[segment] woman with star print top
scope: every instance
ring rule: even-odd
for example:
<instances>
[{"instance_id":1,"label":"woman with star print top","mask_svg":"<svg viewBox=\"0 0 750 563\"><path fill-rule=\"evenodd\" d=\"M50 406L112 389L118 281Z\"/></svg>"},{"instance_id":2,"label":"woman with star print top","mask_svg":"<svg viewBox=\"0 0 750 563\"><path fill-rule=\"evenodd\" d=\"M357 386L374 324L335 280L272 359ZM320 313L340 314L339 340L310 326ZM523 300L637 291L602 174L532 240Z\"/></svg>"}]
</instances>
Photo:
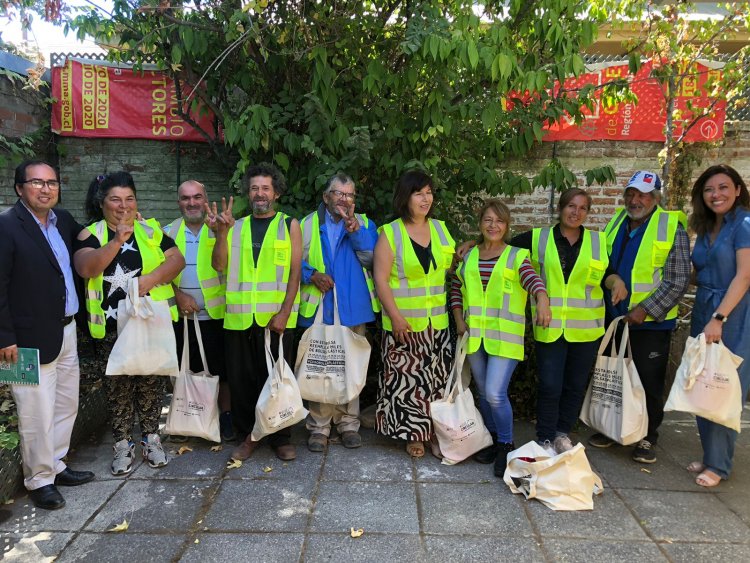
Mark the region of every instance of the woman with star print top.
<instances>
[{"instance_id":1,"label":"woman with star print top","mask_svg":"<svg viewBox=\"0 0 750 563\"><path fill-rule=\"evenodd\" d=\"M94 339L100 339L104 352L108 356L117 337L117 310L119 301L126 297L129 280L138 276L140 295L149 295L155 300L175 301L171 282L185 266L184 259L172 239L163 234L155 219L143 221L138 213L135 185L132 176L126 172L117 172L109 175L98 177L90 184L86 200L86 208L91 224L79 234L74 257L75 267L81 277L86 278L86 304L89 331ZM132 438L132 429L137 412L142 436L141 447L143 457L151 467L164 467L169 461L162 447L158 433L158 422L166 389L164 377L133 374L106 377L114 440L114 457L111 469L113 475L126 475L132 471L135 445Z\"/></svg>"}]
</instances>

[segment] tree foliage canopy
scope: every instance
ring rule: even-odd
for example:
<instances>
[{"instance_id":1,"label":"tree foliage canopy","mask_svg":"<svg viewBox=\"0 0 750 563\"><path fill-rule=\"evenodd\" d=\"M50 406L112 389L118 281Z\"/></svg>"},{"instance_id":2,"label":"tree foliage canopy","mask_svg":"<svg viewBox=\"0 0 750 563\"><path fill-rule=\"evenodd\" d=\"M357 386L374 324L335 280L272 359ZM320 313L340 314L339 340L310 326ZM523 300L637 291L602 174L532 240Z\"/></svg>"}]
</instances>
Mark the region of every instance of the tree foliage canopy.
<instances>
[{"instance_id":1,"label":"tree foliage canopy","mask_svg":"<svg viewBox=\"0 0 750 563\"><path fill-rule=\"evenodd\" d=\"M362 206L380 220L388 213L393 182L404 169L421 167L434 175L443 206L453 214L466 207L467 197L476 192L515 194L539 186L554 185L560 189L576 183L575 176L554 158L532 178L505 167L509 158L521 158L542 140L544 124L568 114L576 117L593 92L590 86L578 92L554 91L553 82L584 71L583 50L595 40L598 24L608 16L596 0L513 0L506 2L450 0L279 0L166 2L150 0L135 3L116 0L111 15L95 9L79 16L69 24L82 36L88 34L116 46L111 57L141 63L146 53L179 82L178 97L185 105L202 103L218 115L217 129L203 132L222 157L231 152L239 157L235 179L251 161L274 161L285 171L291 192L285 203L291 211L308 212L319 200L319 191L328 176L342 169L356 178ZM611 167L587 171L590 182L613 179Z\"/></svg>"}]
</instances>

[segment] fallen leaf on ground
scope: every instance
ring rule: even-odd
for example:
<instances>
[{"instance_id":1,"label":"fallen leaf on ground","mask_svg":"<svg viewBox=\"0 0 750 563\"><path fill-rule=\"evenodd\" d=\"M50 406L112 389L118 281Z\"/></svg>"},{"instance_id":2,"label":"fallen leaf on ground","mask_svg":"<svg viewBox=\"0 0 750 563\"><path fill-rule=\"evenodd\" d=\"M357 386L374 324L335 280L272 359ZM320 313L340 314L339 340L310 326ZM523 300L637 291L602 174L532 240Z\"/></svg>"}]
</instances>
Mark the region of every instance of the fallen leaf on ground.
<instances>
[{"instance_id":1,"label":"fallen leaf on ground","mask_svg":"<svg viewBox=\"0 0 750 563\"><path fill-rule=\"evenodd\" d=\"M211 452L219 452L223 450L223 446L221 445L214 445L216 446L212 446L210 449Z\"/></svg>"},{"instance_id":2,"label":"fallen leaf on ground","mask_svg":"<svg viewBox=\"0 0 750 563\"><path fill-rule=\"evenodd\" d=\"M129 525L128 521L124 519L122 523L117 525L112 528L107 531L109 532L123 532L128 530L129 526Z\"/></svg>"},{"instance_id":3,"label":"fallen leaf on ground","mask_svg":"<svg viewBox=\"0 0 750 563\"><path fill-rule=\"evenodd\" d=\"M350 533L350 534L352 538L356 538L362 536L364 533L364 529L361 528L356 530L352 527Z\"/></svg>"},{"instance_id":4,"label":"fallen leaf on ground","mask_svg":"<svg viewBox=\"0 0 750 563\"><path fill-rule=\"evenodd\" d=\"M230 459L227 463L227 469L232 469L239 468L243 465L241 460Z\"/></svg>"},{"instance_id":5,"label":"fallen leaf on ground","mask_svg":"<svg viewBox=\"0 0 750 563\"><path fill-rule=\"evenodd\" d=\"M190 452L194 451L188 446L183 446L181 447L180 447L177 453L177 455L182 455L187 452Z\"/></svg>"},{"instance_id":6,"label":"fallen leaf on ground","mask_svg":"<svg viewBox=\"0 0 750 563\"><path fill-rule=\"evenodd\" d=\"M641 471L646 473L651 474L651 470L644 468L640 468Z\"/></svg>"},{"instance_id":7,"label":"fallen leaf on ground","mask_svg":"<svg viewBox=\"0 0 750 563\"><path fill-rule=\"evenodd\" d=\"M194 542L195 544L199 544L200 542L200 540L196 538Z\"/></svg>"},{"instance_id":8,"label":"fallen leaf on ground","mask_svg":"<svg viewBox=\"0 0 750 563\"><path fill-rule=\"evenodd\" d=\"M269 473L270 472L274 470L272 469L274 468L267 466L263 468L263 472L265 473Z\"/></svg>"},{"instance_id":9,"label":"fallen leaf on ground","mask_svg":"<svg viewBox=\"0 0 750 563\"><path fill-rule=\"evenodd\" d=\"M7 499L4 503L5 505L9 505L14 503L14 499L10 498L12 499Z\"/></svg>"}]
</instances>

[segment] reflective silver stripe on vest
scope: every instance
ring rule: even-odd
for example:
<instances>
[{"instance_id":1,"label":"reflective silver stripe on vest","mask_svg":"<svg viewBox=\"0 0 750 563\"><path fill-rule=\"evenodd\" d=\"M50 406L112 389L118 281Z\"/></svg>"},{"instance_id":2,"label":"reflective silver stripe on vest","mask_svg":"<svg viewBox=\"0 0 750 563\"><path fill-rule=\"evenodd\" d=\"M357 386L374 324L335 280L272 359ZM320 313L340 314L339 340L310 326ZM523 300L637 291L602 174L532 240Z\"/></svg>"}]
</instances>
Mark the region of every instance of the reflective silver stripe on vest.
<instances>
[{"instance_id":1,"label":"reflective silver stripe on vest","mask_svg":"<svg viewBox=\"0 0 750 563\"><path fill-rule=\"evenodd\" d=\"M171 297L167 299L167 302L170 307L176 306L176 299L175 297Z\"/></svg>"},{"instance_id":2,"label":"reflective silver stripe on vest","mask_svg":"<svg viewBox=\"0 0 750 563\"><path fill-rule=\"evenodd\" d=\"M657 241L666 242L668 238L668 228L670 216L667 212L661 212L659 216L659 220L657 228Z\"/></svg>"},{"instance_id":3,"label":"reflective silver stripe on vest","mask_svg":"<svg viewBox=\"0 0 750 563\"><path fill-rule=\"evenodd\" d=\"M226 302L226 298L224 296L220 296L213 299L208 300L205 304L206 308L212 308L222 306L224 306Z\"/></svg>"},{"instance_id":4,"label":"reflective silver stripe on vest","mask_svg":"<svg viewBox=\"0 0 750 563\"><path fill-rule=\"evenodd\" d=\"M89 321L91 324L98 325L105 325L105 319L104 317L100 315L96 315L89 313Z\"/></svg>"},{"instance_id":5,"label":"reflective silver stripe on vest","mask_svg":"<svg viewBox=\"0 0 750 563\"><path fill-rule=\"evenodd\" d=\"M413 309L399 309L399 311L404 317L413 318L422 318L430 316L436 316L447 313L446 305L444 305L434 307L430 310L425 308Z\"/></svg>"},{"instance_id":6,"label":"reflective silver stripe on vest","mask_svg":"<svg viewBox=\"0 0 750 563\"><path fill-rule=\"evenodd\" d=\"M254 282L247 282L239 283L239 267L230 268L229 277L227 281L226 292L249 291L286 291L287 284L283 282L263 282L259 283L254 288ZM232 253L238 261L242 259L242 225L247 218L242 218L235 225L231 241ZM285 216L281 214L278 227L277 235L277 239L281 241L286 240ZM276 274L277 280L283 279L284 265L276 265Z\"/></svg>"},{"instance_id":7,"label":"reflective silver stripe on vest","mask_svg":"<svg viewBox=\"0 0 750 563\"><path fill-rule=\"evenodd\" d=\"M661 280L660 272L661 268L656 268L652 275L652 283L639 283L633 284L633 292L647 293L653 290L660 284Z\"/></svg>"},{"instance_id":8,"label":"reflective silver stripe on vest","mask_svg":"<svg viewBox=\"0 0 750 563\"><path fill-rule=\"evenodd\" d=\"M584 320L576 320L566 319L566 327L576 329L596 329L604 327L604 319Z\"/></svg>"},{"instance_id":9,"label":"reflective silver stripe on vest","mask_svg":"<svg viewBox=\"0 0 750 563\"><path fill-rule=\"evenodd\" d=\"M489 307L484 311L484 315L488 317L498 318L517 323L525 323L525 316L512 313L506 309L494 308ZM467 308L467 314L470 316L482 316L483 312L481 307L471 306Z\"/></svg>"},{"instance_id":10,"label":"reflective silver stripe on vest","mask_svg":"<svg viewBox=\"0 0 750 563\"><path fill-rule=\"evenodd\" d=\"M146 234L148 238L152 238L154 233L154 229L144 221L139 221L139 223L146 233Z\"/></svg>"},{"instance_id":11,"label":"reflective silver stripe on vest","mask_svg":"<svg viewBox=\"0 0 750 563\"><path fill-rule=\"evenodd\" d=\"M180 229L183 222L182 218L174 220L171 224L166 227L166 232L170 237L174 239L179 232Z\"/></svg>"},{"instance_id":12,"label":"reflective silver stripe on vest","mask_svg":"<svg viewBox=\"0 0 750 563\"><path fill-rule=\"evenodd\" d=\"M553 329L551 328L559 329L557 328L562 328L562 320L553 318L550 321L548 328Z\"/></svg>"},{"instance_id":13,"label":"reflective silver stripe on vest","mask_svg":"<svg viewBox=\"0 0 750 563\"><path fill-rule=\"evenodd\" d=\"M317 212L313 212L307 216L303 220L303 254L302 259L307 262L309 259L309 251L312 239L312 227L313 219Z\"/></svg>"},{"instance_id":14,"label":"reflective silver stripe on vest","mask_svg":"<svg viewBox=\"0 0 750 563\"><path fill-rule=\"evenodd\" d=\"M205 289L216 287L221 285L221 281L219 277L217 276L218 277L209 278L205 280L202 281L202 284Z\"/></svg>"},{"instance_id":15,"label":"reflective silver stripe on vest","mask_svg":"<svg viewBox=\"0 0 750 563\"><path fill-rule=\"evenodd\" d=\"M496 340L509 343L524 346L524 336L497 330L485 330L484 337L492 340ZM480 329L469 327L469 333L470 337L481 338L482 336Z\"/></svg>"},{"instance_id":16,"label":"reflective silver stripe on vest","mask_svg":"<svg viewBox=\"0 0 750 563\"><path fill-rule=\"evenodd\" d=\"M442 246L449 246L447 236L445 232L441 223L436 219L432 219L430 220L436 231L440 240Z\"/></svg>"},{"instance_id":17,"label":"reflective silver stripe on vest","mask_svg":"<svg viewBox=\"0 0 750 563\"><path fill-rule=\"evenodd\" d=\"M87 298L90 299L97 301L102 301L102 292L90 289L88 290L87 291Z\"/></svg>"},{"instance_id":18,"label":"reflective silver stripe on vest","mask_svg":"<svg viewBox=\"0 0 750 563\"><path fill-rule=\"evenodd\" d=\"M661 275L660 275L662 268L654 268L651 283L635 283L632 287L633 292L640 293L648 293L655 289L661 282ZM666 212L660 212L657 228L657 235L656 240L659 242L668 242L668 230L670 215Z\"/></svg>"},{"instance_id":19,"label":"reflective silver stripe on vest","mask_svg":"<svg viewBox=\"0 0 750 563\"><path fill-rule=\"evenodd\" d=\"M551 297L549 298L550 302L550 306L555 307L563 307L564 305L564 299L562 298L555 297ZM574 300L569 300L569 303L573 301L576 301Z\"/></svg>"},{"instance_id":20,"label":"reflective silver stripe on vest","mask_svg":"<svg viewBox=\"0 0 750 563\"><path fill-rule=\"evenodd\" d=\"M404 251L402 233L399 223L394 226L392 226L394 250L394 257L397 270L397 275L399 279L405 281L406 276L405 273L403 259ZM403 287L407 287L409 286L405 283L400 286Z\"/></svg>"},{"instance_id":21,"label":"reflective silver stripe on vest","mask_svg":"<svg viewBox=\"0 0 750 563\"><path fill-rule=\"evenodd\" d=\"M551 232L551 228L541 228L538 241L537 256L537 261L539 264L539 274L545 286L547 286L546 272L544 266L546 250L549 237ZM562 306L562 302L561 304L558 306Z\"/></svg>"},{"instance_id":22,"label":"reflective silver stripe on vest","mask_svg":"<svg viewBox=\"0 0 750 563\"><path fill-rule=\"evenodd\" d=\"M422 287L408 288L410 287L401 287L397 289L393 289L392 293L394 297L402 297L406 298L413 297L425 297L429 295L434 295L444 291L444 286L432 286L428 288Z\"/></svg>"},{"instance_id":23,"label":"reflective silver stripe on vest","mask_svg":"<svg viewBox=\"0 0 750 563\"><path fill-rule=\"evenodd\" d=\"M589 232L589 239L591 242L592 255L592 259L599 261L601 260L601 250L600 237L598 232Z\"/></svg>"}]
</instances>

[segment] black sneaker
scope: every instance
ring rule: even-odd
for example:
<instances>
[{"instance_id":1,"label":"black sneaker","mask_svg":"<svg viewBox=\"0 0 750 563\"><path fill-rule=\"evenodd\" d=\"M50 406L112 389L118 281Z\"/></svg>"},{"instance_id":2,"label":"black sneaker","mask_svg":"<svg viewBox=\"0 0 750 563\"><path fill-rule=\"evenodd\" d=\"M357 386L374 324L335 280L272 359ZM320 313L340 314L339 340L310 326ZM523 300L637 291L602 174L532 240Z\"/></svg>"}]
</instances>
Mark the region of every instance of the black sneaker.
<instances>
[{"instance_id":1,"label":"black sneaker","mask_svg":"<svg viewBox=\"0 0 750 563\"><path fill-rule=\"evenodd\" d=\"M643 439L638 443L633 452L632 457L634 461L647 464L651 464L656 462L656 456L653 444L647 440Z\"/></svg>"},{"instance_id":2,"label":"black sneaker","mask_svg":"<svg viewBox=\"0 0 750 563\"><path fill-rule=\"evenodd\" d=\"M473 459L479 463L484 464L489 464L494 462L497 456L497 445L493 443L492 445L485 448L481 450L474 454Z\"/></svg>"},{"instance_id":3,"label":"black sneaker","mask_svg":"<svg viewBox=\"0 0 750 563\"><path fill-rule=\"evenodd\" d=\"M588 439L588 445L598 448L607 448L611 446L617 442L604 435L600 433L597 433L593 435Z\"/></svg>"},{"instance_id":4,"label":"black sneaker","mask_svg":"<svg viewBox=\"0 0 750 563\"><path fill-rule=\"evenodd\" d=\"M225 411L220 414L219 420L220 428L220 432L221 438L223 442L230 442L235 440L236 436L232 421L231 415L231 411Z\"/></svg>"},{"instance_id":5,"label":"black sneaker","mask_svg":"<svg viewBox=\"0 0 750 563\"><path fill-rule=\"evenodd\" d=\"M497 456L494 462L494 473L496 477L503 478L507 463L507 454L516 449L513 443L505 443L499 442L496 448Z\"/></svg>"}]
</instances>

